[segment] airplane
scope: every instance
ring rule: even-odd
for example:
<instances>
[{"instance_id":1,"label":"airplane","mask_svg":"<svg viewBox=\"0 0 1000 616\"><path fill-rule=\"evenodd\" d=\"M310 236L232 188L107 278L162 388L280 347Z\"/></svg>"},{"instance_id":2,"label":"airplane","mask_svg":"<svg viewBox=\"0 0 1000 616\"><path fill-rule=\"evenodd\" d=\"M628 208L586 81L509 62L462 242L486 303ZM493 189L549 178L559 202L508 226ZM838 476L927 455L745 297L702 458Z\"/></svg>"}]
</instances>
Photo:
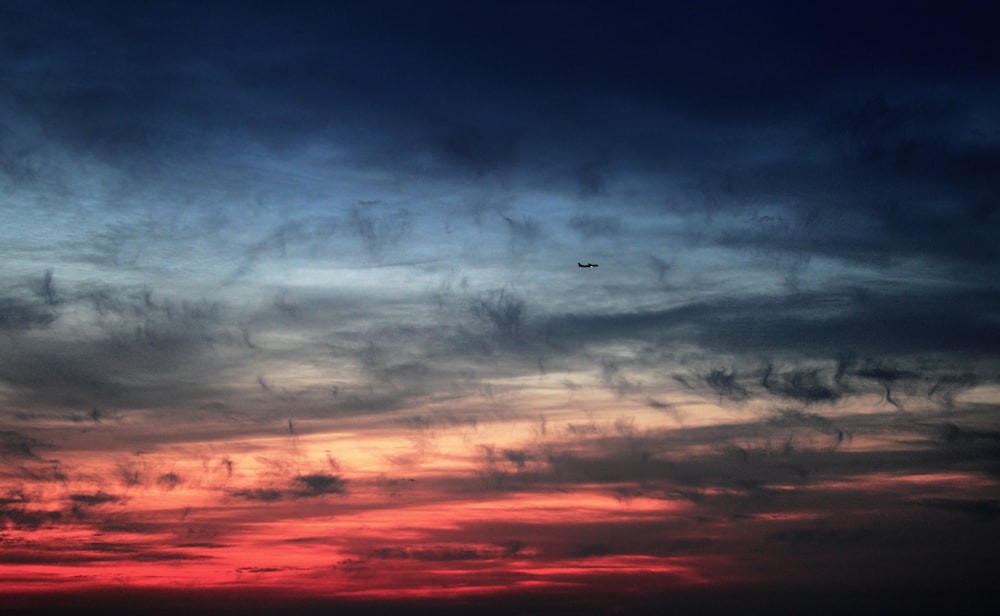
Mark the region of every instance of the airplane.
<instances>
[{"instance_id":1,"label":"airplane","mask_svg":"<svg viewBox=\"0 0 1000 616\"><path fill-rule=\"evenodd\" d=\"M598 264L589 263L588 261L588 264L583 264L578 262L578 266L582 268L594 268L598 267Z\"/></svg>"}]
</instances>

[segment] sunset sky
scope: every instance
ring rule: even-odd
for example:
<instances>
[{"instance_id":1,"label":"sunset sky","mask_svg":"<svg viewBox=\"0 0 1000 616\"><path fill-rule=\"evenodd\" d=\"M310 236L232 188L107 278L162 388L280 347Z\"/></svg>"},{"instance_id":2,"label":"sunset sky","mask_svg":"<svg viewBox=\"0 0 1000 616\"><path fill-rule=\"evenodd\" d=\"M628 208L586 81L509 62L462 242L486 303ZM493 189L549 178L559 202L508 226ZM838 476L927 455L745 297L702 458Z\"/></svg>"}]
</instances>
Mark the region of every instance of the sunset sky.
<instances>
[{"instance_id":1,"label":"sunset sky","mask_svg":"<svg viewBox=\"0 0 1000 616\"><path fill-rule=\"evenodd\" d=\"M992 2L426 2L74 2L0 0L0 589L5 609L91 606L193 610L432 606L525 613L753 607L834 596L837 611L894 601L984 611L1000 603L995 585L1000 526L1000 41Z\"/></svg>"}]
</instances>

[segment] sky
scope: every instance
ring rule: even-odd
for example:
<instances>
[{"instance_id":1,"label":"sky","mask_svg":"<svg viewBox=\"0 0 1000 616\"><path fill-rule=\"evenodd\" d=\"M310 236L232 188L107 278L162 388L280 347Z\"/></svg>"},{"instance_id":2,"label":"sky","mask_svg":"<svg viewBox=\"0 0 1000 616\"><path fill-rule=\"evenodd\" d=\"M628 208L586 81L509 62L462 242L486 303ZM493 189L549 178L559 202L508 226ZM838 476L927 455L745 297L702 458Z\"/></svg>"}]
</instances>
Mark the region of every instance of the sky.
<instances>
[{"instance_id":1,"label":"sky","mask_svg":"<svg viewBox=\"0 0 1000 616\"><path fill-rule=\"evenodd\" d=\"M746 609L813 599L834 610L905 605L986 613L1000 602L992 589L1000 528L1000 51L992 2L392 2L77 2L1 0L0 28L0 582L8 610L77 606L81 597L110 613L139 604L190 611L442 607L485 613L613 613L691 609Z\"/></svg>"}]
</instances>

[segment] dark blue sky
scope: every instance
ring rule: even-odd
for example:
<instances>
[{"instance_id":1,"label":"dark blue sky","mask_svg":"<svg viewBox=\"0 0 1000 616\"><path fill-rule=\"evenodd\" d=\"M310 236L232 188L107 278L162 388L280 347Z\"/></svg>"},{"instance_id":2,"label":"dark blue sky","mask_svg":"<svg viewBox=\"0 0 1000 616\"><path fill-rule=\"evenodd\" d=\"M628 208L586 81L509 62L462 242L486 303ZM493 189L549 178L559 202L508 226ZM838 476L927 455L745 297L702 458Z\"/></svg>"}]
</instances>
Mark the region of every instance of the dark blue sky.
<instances>
[{"instance_id":1,"label":"dark blue sky","mask_svg":"<svg viewBox=\"0 0 1000 616\"><path fill-rule=\"evenodd\" d=\"M154 562L166 550L193 550L179 528L209 533L209 520L308 526L328 500L366 517L408 506L433 520L465 497L483 504L578 494L608 526L511 526L496 538L474 524L427 526L422 545L403 531L334 545L308 536L286 541L336 552L343 594L357 591L346 563L365 563L378 591L424 588L402 560L447 560L454 571L479 572L480 588L521 588L523 572L606 568L605 587L618 588L636 566L685 584L821 587L829 580L864 589L868 559L899 593L938 578L943 594L986 580L998 516L1000 293L1000 55L994 2L769 2L1 2L0 16L0 512L8 539L42 547L1 563L3 579L19 580L44 562L72 568L81 553L58 547L60 532L103 533L112 519L133 523L123 541L139 552L140 518L159 519L135 562ZM307 593L313 563L245 563L219 546L260 545L217 530L201 558L253 588L272 573ZM662 528L643 517L660 505L674 512ZM521 501L526 519L552 506ZM636 600L653 592L637 581Z\"/></svg>"}]
</instances>

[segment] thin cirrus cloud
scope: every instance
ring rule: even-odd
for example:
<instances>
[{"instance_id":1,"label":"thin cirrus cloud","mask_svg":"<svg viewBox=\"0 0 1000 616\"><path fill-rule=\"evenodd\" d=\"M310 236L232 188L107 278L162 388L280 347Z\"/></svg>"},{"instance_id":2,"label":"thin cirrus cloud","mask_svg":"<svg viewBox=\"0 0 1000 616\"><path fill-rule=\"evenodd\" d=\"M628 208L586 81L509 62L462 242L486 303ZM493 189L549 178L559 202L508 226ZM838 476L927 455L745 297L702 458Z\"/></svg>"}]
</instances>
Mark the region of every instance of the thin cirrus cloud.
<instances>
[{"instance_id":1,"label":"thin cirrus cloud","mask_svg":"<svg viewBox=\"0 0 1000 616\"><path fill-rule=\"evenodd\" d=\"M662 6L639 2L620 10L594 3L411 4L390 2L328 6L17 4L0 7L0 260L0 521L0 577L26 607L56 606L74 592L120 608L129 597L162 597L166 606L191 600L175 591L196 582L212 608L353 605L410 598L459 609L540 602L593 612L655 605L698 606L712 593L721 610L745 597L805 601L831 587L903 601L959 595L970 606L989 574L990 528L997 515L997 261L998 55L984 5L788 7Z\"/></svg>"}]
</instances>

